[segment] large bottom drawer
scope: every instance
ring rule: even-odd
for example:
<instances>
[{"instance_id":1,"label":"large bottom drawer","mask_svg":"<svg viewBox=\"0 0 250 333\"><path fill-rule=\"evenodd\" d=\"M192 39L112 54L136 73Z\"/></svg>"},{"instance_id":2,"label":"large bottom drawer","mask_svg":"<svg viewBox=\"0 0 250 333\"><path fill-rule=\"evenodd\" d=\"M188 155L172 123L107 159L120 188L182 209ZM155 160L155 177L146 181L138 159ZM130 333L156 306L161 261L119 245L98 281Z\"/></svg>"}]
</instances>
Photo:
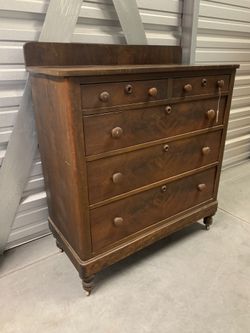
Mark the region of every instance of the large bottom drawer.
<instances>
[{"instance_id":1,"label":"large bottom drawer","mask_svg":"<svg viewBox=\"0 0 250 333\"><path fill-rule=\"evenodd\" d=\"M216 167L194 175L157 187L98 208L96 208L90 211L92 241L93 251L96 252L124 238L149 226L212 198L213 196Z\"/></svg>"}]
</instances>

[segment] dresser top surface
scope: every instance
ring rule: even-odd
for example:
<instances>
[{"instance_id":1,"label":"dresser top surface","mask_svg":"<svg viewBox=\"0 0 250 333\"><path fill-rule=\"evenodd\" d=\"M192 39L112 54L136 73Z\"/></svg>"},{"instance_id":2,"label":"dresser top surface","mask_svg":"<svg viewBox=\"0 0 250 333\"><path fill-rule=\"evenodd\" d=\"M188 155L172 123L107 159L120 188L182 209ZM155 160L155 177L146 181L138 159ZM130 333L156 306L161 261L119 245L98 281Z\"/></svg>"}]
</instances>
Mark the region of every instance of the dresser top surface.
<instances>
[{"instance_id":1,"label":"dresser top surface","mask_svg":"<svg viewBox=\"0 0 250 333\"><path fill-rule=\"evenodd\" d=\"M28 66L27 69L30 73L35 74L39 74L51 76L67 77L70 76L90 76L101 75L124 74L137 73L176 72L191 71L220 70L227 69L231 70L239 67L240 66L235 64L225 65L179 65L159 64L131 65L125 64L127 65L88 65L76 66L78 65L70 66Z\"/></svg>"}]
</instances>

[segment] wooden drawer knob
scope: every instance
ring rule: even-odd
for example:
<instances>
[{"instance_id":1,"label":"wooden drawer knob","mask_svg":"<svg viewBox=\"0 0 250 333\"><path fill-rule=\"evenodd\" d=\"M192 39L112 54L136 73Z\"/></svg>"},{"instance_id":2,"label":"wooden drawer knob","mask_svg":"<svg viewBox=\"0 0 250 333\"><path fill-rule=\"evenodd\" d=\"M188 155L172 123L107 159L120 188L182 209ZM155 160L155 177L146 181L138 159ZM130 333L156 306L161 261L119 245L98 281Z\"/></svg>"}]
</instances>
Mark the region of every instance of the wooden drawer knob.
<instances>
[{"instance_id":1,"label":"wooden drawer knob","mask_svg":"<svg viewBox=\"0 0 250 333\"><path fill-rule=\"evenodd\" d=\"M116 127L112 129L111 134L113 138L120 138L123 133L123 131L121 127Z\"/></svg>"},{"instance_id":2,"label":"wooden drawer knob","mask_svg":"<svg viewBox=\"0 0 250 333\"><path fill-rule=\"evenodd\" d=\"M166 152L168 152L169 148L169 146L170 145L167 144L163 145L163 150Z\"/></svg>"},{"instance_id":3,"label":"wooden drawer knob","mask_svg":"<svg viewBox=\"0 0 250 333\"><path fill-rule=\"evenodd\" d=\"M156 87L153 87L148 90L148 94L153 97L155 97L156 96L158 92Z\"/></svg>"},{"instance_id":4,"label":"wooden drawer knob","mask_svg":"<svg viewBox=\"0 0 250 333\"><path fill-rule=\"evenodd\" d=\"M126 94L132 94L133 90L133 86L130 84L129 84L125 86L125 90Z\"/></svg>"},{"instance_id":5,"label":"wooden drawer knob","mask_svg":"<svg viewBox=\"0 0 250 333\"><path fill-rule=\"evenodd\" d=\"M213 120L215 118L216 114L215 110L211 109L207 111L206 114L206 115L209 120Z\"/></svg>"},{"instance_id":6,"label":"wooden drawer knob","mask_svg":"<svg viewBox=\"0 0 250 333\"><path fill-rule=\"evenodd\" d=\"M107 91L103 91L105 92L100 93L99 98L102 102L107 102L109 100L110 96L110 95Z\"/></svg>"},{"instance_id":7,"label":"wooden drawer knob","mask_svg":"<svg viewBox=\"0 0 250 333\"><path fill-rule=\"evenodd\" d=\"M112 180L114 184L117 184L121 182L122 181L123 175L122 173L118 172L119 173L114 173L112 176Z\"/></svg>"},{"instance_id":8,"label":"wooden drawer knob","mask_svg":"<svg viewBox=\"0 0 250 333\"><path fill-rule=\"evenodd\" d=\"M186 86L185 84L183 88L185 92L191 92L192 90L192 85L190 84L186 84Z\"/></svg>"},{"instance_id":9,"label":"wooden drawer knob","mask_svg":"<svg viewBox=\"0 0 250 333\"><path fill-rule=\"evenodd\" d=\"M223 81L225 80L218 80L217 82L217 86L220 88L224 87L225 82Z\"/></svg>"},{"instance_id":10,"label":"wooden drawer knob","mask_svg":"<svg viewBox=\"0 0 250 333\"><path fill-rule=\"evenodd\" d=\"M199 191L202 191L206 189L206 184L202 183L197 186L197 187Z\"/></svg>"},{"instance_id":11,"label":"wooden drawer knob","mask_svg":"<svg viewBox=\"0 0 250 333\"><path fill-rule=\"evenodd\" d=\"M202 153L203 155L207 155L211 152L211 148L208 146L206 146L202 148Z\"/></svg>"},{"instance_id":12,"label":"wooden drawer knob","mask_svg":"<svg viewBox=\"0 0 250 333\"><path fill-rule=\"evenodd\" d=\"M123 223L123 218L121 217L115 217L113 221L114 225L117 227L121 226Z\"/></svg>"},{"instance_id":13,"label":"wooden drawer knob","mask_svg":"<svg viewBox=\"0 0 250 333\"><path fill-rule=\"evenodd\" d=\"M168 106L165 107L165 110L166 114L170 114L172 110L172 107L168 105Z\"/></svg>"}]
</instances>

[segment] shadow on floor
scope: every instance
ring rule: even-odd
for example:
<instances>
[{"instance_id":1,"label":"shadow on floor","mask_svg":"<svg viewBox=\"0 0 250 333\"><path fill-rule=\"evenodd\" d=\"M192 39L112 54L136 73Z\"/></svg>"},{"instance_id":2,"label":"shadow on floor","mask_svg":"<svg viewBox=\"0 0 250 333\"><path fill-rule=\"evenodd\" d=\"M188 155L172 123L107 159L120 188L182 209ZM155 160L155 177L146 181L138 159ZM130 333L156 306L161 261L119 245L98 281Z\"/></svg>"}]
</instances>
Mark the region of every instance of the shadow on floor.
<instances>
[{"instance_id":1,"label":"shadow on floor","mask_svg":"<svg viewBox=\"0 0 250 333\"><path fill-rule=\"evenodd\" d=\"M111 279L116 279L116 275L122 274L129 270L133 270L133 267L136 267L139 263L141 264L145 261L149 262L151 257L155 257L159 253L165 252L166 251L173 246L178 246L178 242L183 242L183 240L193 237L196 233L205 232L209 232L205 228L203 223L197 222L185 228L170 235L147 247L112 265L104 269L96 274L95 281L95 290L97 293L99 288L105 288L105 282L108 281L110 282Z\"/></svg>"}]
</instances>

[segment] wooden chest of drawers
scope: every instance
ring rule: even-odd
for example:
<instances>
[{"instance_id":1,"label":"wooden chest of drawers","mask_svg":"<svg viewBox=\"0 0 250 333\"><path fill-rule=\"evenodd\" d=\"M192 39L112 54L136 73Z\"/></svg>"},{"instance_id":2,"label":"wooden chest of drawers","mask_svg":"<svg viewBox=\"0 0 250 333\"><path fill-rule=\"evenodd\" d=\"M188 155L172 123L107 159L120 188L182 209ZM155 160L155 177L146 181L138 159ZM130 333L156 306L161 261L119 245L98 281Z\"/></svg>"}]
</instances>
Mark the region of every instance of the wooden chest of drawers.
<instances>
[{"instance_id":1,"label":"wooden chest of drawers","mask_svg":"<svg viewBox=\"0 0 250 333\"><path fill-rule=\"evenodd\" d=\"M181 66L181 51L180 47L96 45L42 43L27 43L24 48L26 64L32 77L32 92L49 209L49 224L58 244L67 254L79 272L87 294L93 289L93 275L105 267L202 218L208 229L217 208L217 194L236 65L219 66Z\"/></svg>"}]
</instances>

